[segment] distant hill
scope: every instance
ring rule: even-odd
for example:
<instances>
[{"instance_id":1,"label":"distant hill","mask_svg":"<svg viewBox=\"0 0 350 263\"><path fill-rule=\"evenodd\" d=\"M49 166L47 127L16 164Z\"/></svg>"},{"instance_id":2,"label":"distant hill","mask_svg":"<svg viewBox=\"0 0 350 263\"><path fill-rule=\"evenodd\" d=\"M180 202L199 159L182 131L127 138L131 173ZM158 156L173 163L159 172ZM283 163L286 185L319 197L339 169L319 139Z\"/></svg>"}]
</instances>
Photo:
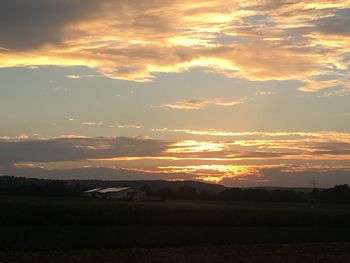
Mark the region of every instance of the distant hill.
<instances>
[{"instance_id":1,"label":"distant hill","mask_svg":"<svg viewBox=\"0 0 350 263\"><path fill-rule=\"evenodd\" d=\"M148 186L151 190L156 191L162 188L170 188L176 190L183 186L190 186L194 187L198 191L202 191L204 190L212 192L219 192L225 189L224 185L213 184L195 181L177 181L155 180L128 180L118 181L96 180L59 180L43 179L29 178L9 176L0 176L0 187L13 187L19 184L32 184L43 185L47 184L51 182L59 182L64 183L68 185L78 185L84 189L95 188L110 187L127 186L135 188L139 188L143 186Z\"/></svg>"},{"instance_id":2,"label":"distant hill","mask_svg":"<svg viewBox=\"0 0 350 263\"><path fill-rule=\"evenodd\" d=\"M217 193L223 190L229 188L219 184L214 184L196 181L178 181L156 180L86 180L69 180L44 179L21 177L0 175L0 188L5 187L12 186L16 184L28 184L33 183L41 185L56 181L70 185L78 185L82 188L87 189L92 188L115 187L123 186L127 186L135 188L139 188L143 186L148 186L152 191L156 191L162 188L170 188L176 190L183 186L190 186L194 187L197 191L201 191L205 190L211 192L215 192ZM259 189L268 191L279 190L293 190L297 192L309 193L314 189L310 187L286 187L264 186L257 186L255 187L243 187L240 189Z\"/></svg>"},{"instance_id":3,"label":"distant hill","mask_svg":"<svg viewBox=\"0 0 350 263\"><path fill-rule=\"evenodd\" d=\"M148 186L151 190L156 191L162 188L170 188L176 190L183 186L190 186L194 187L198 191L202 191L204 190L212 192L220 192L226 188L222 185L206 183L195 181L177 181L155 180L135 180L131 181L127 180L123 181L112 181L90 180L73 180L69 181L65 181L74 184L78 184L83 187L89 188L110 187L123 186L127 186L135 188L139 188L143 186Z\"/></svg>"},{"instance_id":4,"label":"distant hill","mask_svg":"<svg viewBox=\"0 0 350 263\"><path fill-rule=\"evenodd\" d=\"M287 187L263 186L259 186L255 187L245 187L241 189L260 189L268 191L281 190L292 190L298 192L308 193L313 191L314 188L310 187Z\"/></svg>"}]
</instances>

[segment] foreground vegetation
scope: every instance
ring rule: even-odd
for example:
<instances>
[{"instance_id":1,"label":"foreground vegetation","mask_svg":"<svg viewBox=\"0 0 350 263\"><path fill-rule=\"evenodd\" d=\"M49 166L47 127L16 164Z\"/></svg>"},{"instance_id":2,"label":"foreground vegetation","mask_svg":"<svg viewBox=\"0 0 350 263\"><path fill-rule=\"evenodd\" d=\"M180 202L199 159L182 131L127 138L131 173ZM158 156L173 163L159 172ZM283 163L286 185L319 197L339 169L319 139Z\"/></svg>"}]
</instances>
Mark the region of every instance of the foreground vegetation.
<instances>
[{"instance_id":1,"label":"foreground vegetation","mask_svg":"<svg viewBox=\"0 0 350 263\"><path fill-rule=\"evenodd\" d=\"M350 241L350 207L346 205L314 205L303 203L288 204L284 203L254 203L206 201L186 202L166 202L122 203L114 201L103 201L80 198L28 197L8 197L2 196L0 200L0 250L41 250L64 249L91 249L133 247L162 247L195 245L247 243L274 243Z\"/></svg>"},{"instance_id":2,"label":"foreground vegetation","mask_svg":"<svg viewBox=\"0 0 350 263\"><path fill-rule=\"evenodd\" d=\"M267 244L233 245L225 246L199 246L168 248L142 249L94 250L70 251L28 252L0 252L0 262L13 263L23 262L28 263L75 263L79 262L90 263L112 263L116 262L141 263L147 262L158 263L162 262L173 263L209 263L213 262L230 263L234 262L247 263L286 263L291 262L296 263L300 262L317 263L323 262L330 263L341 263L350 262L350 244L338 243L325 244L319 243L305 243L303 244L287 244L289 245Z\"/></svg>"}]
</instances>

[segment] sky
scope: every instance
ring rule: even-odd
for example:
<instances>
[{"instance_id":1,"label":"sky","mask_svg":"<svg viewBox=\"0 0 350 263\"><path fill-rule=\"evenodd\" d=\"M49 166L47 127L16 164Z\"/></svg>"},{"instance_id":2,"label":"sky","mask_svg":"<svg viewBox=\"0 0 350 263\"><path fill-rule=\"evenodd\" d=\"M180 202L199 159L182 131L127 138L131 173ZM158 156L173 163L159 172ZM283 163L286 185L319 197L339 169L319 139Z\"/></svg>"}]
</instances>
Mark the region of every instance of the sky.
<instances>
[{"instance_id":1,"label":"sky","mask_svg":"<svg viewBox=\"0 0 350 263\"><path fill-rule=\"evenodd\" d=\"M202 0L16 0L0 0L0 174L52 179L155 180L195 180L235 187L258 186L327 187L350 182L350 0L325 1L321 0L298 1L286 0Z\"/></svg>"}]
</instances>

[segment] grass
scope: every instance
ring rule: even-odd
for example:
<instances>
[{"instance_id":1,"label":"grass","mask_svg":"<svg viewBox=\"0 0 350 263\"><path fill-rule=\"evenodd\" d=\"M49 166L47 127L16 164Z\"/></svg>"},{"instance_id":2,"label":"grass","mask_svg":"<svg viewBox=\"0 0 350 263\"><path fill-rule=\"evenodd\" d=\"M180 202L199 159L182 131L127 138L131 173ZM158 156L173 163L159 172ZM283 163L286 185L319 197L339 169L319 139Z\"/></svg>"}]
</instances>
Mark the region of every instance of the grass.
<instances>
[{"instance_id":1,"label":"grass","mask_svg":"<svg viewBox=\"0 0 350 263\"><path fill-rule=\"evenodd\" d=\"M298 228L276 227L244 227L216 226L212 227L204 226L191 227L187 226L151 226L147 227L143 226L67 226L42 226L0 227L0 246L1 250L34 250L81 249L106 249L121 248L142 247L146 248L203 245L245 244L258 243L286 243L309 242L323 242L350 241L350 229L316 228Z\"/></svg>"},{"instance_id":2,"label":"grass","mask_svg":"<svg viewBox=\"0 0 350 263\"><path fill-rule=\"evenodd\" d=\"M0 197L0 250L41 250L64 249L90 249L132 247L151 247L217 244L250 243L276 243L350 241L350 211L349 206L334 206L324 205L313 208L305 204L269 204L247 203L182 202L134 203L125 203L74 198L44 198Z\"/></svg>"}]
</instances>

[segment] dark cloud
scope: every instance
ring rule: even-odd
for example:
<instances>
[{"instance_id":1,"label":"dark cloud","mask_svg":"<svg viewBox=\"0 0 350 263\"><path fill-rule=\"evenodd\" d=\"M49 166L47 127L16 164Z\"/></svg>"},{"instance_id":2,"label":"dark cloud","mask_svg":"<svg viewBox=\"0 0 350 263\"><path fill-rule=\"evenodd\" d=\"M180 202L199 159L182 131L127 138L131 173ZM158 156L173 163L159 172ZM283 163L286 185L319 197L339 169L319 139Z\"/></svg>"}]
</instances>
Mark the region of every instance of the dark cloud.
<instances>
[{"instance_id":1,"label":"dark cloud","mask_svg":"<svg viewBox=\"0 0 350 263\"><path fill-rule=\"evenodd\" d=\"M65 27L71 23L86 19L93 18L102 7L105 1L85 0L25 0L0 0L0 47L19 50L34 49L46 44L56 44L62 41Z\"/></svg>"},{"instance_id":2,"label":"dark cloud","mask_svg":"<svg viewBox=\"0 0 350 263\"><path fill-rule=\"evenodd\" d=\"M339 182L339 184L350 184L350 170L345 169L341 170L313 170L289 172L283 170L283 168L273 168L271 169L265 169L261 170L261 174L254 174L243 177L238 177L224 178L221 183L230 187L276 186L301 187L313 187L313 181L317 181L317 187L332 187ZM95 167L58 170L48 170L41 168L33 167L35 168L11 168L6 170L5 174L15 175L22 177L48 179L63 179L68 180L72 179L81 180L93 179L108 180L164 180L171 179L196 180L197 175L189 173L151 173L135 170L104 168L93 168Z\"/></svg>"},{"instance_id":3,"label":"dark cloud","mask_svg":"<svg viewBox=\"0 0 350 263\"><path fill-rule=\"evenodd\" d=\"M260 1L262 2L257 1L257 4L254 8L266 11L267 10L275 10L287 8L290 6L296 5L294 1L286 0L268 0L266 1Z\"/></svg>"},{"instance_id":4,"label":"dark cloud","mask_svg":"<svg viewBox=\"0 0 350 263\"><path fill-rule=\"evenodd\" d=\"M206 175L217 178L224 184L230 186L253 186L260 185L281 186L285 185L296 186L309 186L314 176L319 177L321 186L331 186L337 183L350 183L350 168L348 161L350 154L350 146L346 138L338 142L324 138L324 142L318 140L309 142L304 139L284 143L280 140L266 140L267 145L261 145L262 141L258 139L246 142L245 146L238 145L231 141L211 142L206 143L193 141L168 141L149 139L141 137L108 137L86 138L69 138L35 139L0 139L0 173L27 177L73 179L104 179L115 180L138 179L189 179L204 180ZM103 160L114 157L153 157L151 158L121 158L113 160ZM279 158L284 158L283 164ZM253 142L260 142L256 146Z\"/></svg>"},{"instance_id":5,"label":"dark cloud","mask_svg":"<svg viewBox=\"0 0 350 263\"><path fill-rule=\"evenodd\" d=\"M111 138L99 137L101 138L61 138L46 140L3 141L0 141L0 163L5 164L11 164L21 162L48 162L69 161L73 161L97 158L106 158L126 156L152 156L160 154L166 147L167 142L148 139L123 137Z\"/></svg>"},{"instance_id":6,"label":"dark cloud","mask_svg":"<svg viewBox=\"0 0 350 263\"><path fill-rule=\"evenodd\" d=\"M101 19L106 18L112 14L114 19L113 28L121 30L127 28L135 31L133 34L139 33L139 31L157 34L170 31L172 21L168 16L146 14L144 12L166 6L171 1L160 1L156 0L146 1L109 0L27 0L2 0L0 3L0 47L12 50L21 50L36 49L47 44L61 44L66 37L71 40L79 37L80 31L74 30L74 23L79 22L88 22L92 19ZM66 26L73 26L70 30L69 35L65 33ZM97 32L88 32L92 35Z\"/></svg>"},{"instance_id":7,"label":"dark cloud","mask_svg":"<svg viewBox=\"0 0 350 263\"><path fill-rule=\"evenodd\" d=\"M303 171L287 172L280 169L271 169L263 171L263 178L267 180L271 184L278 185L301 186L306 186L313 187L313 179L317 182L319 187L329 187L334 186L338 182L341 184L350 184L350 170L345 169L333 170L335 169L330 170L324 169L315 170L315 169Z\"/></svg>"},{"instance_id":8,"label":"dark cloud","mask_svg":"<svg viewBox=\"0 0 350 263\"><path fill-rule=\"evenodd\" d=\"M343 9L339 11L333 16L328 17L320 19L315 22L317 29L321 32L325 34L341 35L345 35L349 36L350 34L350 9Z\"/></svg>"},{"instance_id":9,"label":"dark cloud","mask_svg":"<svg viewBox=\"0 0 350 263\"><path fill-rule=\"evenodd\" d=\"M259 175L249 175L243 178L225 178L223 182L224 185L237 187L238 186L244 187L251 186L249 187L258 186L270 186L307 187L314 187L313 182L317 182L317 187L325 188L328 187L332 187L336 184L350 184L350 169L331 169L333 170L322 169L316 170L316 169L301 171L285 171L284 168L273 168L271 169L265 169L261 170Z\"/></svg>"},{"instance_id":10,"label":"dark cloud","mask_svg":"<svg viewBox=\"0 0 350 263\"><path fill-rule=\"evenodd\" d=\"M322 154L337 155L350 155L350 143L344 142L326 142L322 143L311 143L308 147L309 149L314 150L311 154L318 155Z\"/></svg>"},{"instance_id":11,"label":"dark cloud","mask_svg":"<svg viewBox=\"0 0 350 263\"><path fill-rule=\"evenodd\" d=\"M349 155L350 157L350 150L344 150L338 149L340 150L326 150L316 151L311 154L313 154L317 156L318 155Z\"/></svg>"}]
</instances>

